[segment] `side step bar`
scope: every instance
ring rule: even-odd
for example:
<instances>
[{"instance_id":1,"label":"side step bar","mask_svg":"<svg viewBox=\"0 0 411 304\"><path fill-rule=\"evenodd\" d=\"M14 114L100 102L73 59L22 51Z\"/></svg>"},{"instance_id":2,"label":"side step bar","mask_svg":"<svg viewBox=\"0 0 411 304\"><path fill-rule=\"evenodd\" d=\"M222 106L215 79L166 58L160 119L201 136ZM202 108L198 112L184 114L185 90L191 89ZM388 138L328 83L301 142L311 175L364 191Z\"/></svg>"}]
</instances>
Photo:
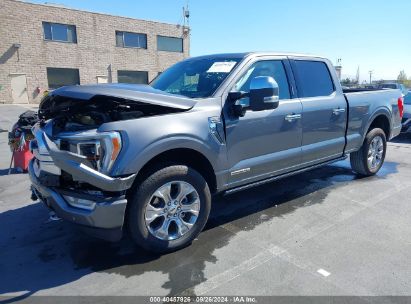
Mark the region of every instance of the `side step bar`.
<instances>
[{"instance_id":1,"label":"side step bar","mask_svg":"<svg viewBox=\"0 0 411 304\"><path fill-rule=\"evenodd\" d=\"M308 167L304 168L298 170L272 177L255 182L241 186L230 189L224 192L224 195L228 195L237 192L258 186L278 180L284 178L299 174L307 171L321 167L327 165L340 161L347 159L347 155L344 155L344 156L328 161Z\"/></svg>"}]
</instances>

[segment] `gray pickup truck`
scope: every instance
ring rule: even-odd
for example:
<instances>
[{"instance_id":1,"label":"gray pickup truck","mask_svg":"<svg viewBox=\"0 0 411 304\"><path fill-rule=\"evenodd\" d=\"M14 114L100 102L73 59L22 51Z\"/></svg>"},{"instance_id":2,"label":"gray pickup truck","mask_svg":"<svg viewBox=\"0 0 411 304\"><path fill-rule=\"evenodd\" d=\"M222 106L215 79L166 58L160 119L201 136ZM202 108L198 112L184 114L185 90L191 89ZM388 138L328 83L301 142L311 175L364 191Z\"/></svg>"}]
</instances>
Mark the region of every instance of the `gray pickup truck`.
<instances>
[{"instance_id":1,"label":"gray pickup truck","mask_svg":"<svg viewBox=\"0 0 411 304\"><path fill-rule=\"evenodd\" d=\"M178 63L163 72L149 85L108 84L61 87L43 99L39 108L40 122L33 129L35 137L30 146L35 157L29 165L29 174L32 182L33 198L41 200L60 217L83 227L96 236L115 241L121 238L126 227L135 242L148 250L159 252L173 251L188 245L201 232L209 216L212 195L216 193L230 193L266 183L350 157L352 168L359 174L366 176L376 174L383 164L387 147L386 142L400 133L403 108L403 99L400 90L356 90L343 92L331 62L323 57L272 53L243 53L214 55L191 58Z\"/></svg>"}]
</instances>

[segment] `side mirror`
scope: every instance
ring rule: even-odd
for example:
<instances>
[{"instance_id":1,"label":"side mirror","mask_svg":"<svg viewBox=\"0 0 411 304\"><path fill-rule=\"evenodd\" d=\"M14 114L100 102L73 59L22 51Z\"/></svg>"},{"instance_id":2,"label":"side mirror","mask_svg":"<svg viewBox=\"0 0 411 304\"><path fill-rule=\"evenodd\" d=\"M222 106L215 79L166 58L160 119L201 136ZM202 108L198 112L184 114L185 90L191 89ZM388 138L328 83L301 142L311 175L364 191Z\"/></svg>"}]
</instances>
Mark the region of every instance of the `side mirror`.
<instances>
[{"instance_id":1,"label":"side mirror","mask_svg":"<svg viewBox=\"0 0 411 304\"><path fill-rule=\"evenodd\" d=\"M259 76L252 79L250 83L250 92L237 91L233 91L228 94L228 99L230 102L234 116L239 117L243 117L247 110L256 111L261 111L269 109L276 109L279 105L279 90L277 82L271 77L265 76ZM239 100L248 97L248 102L245 104L236 102Z\"/></svg>"},{"instance_id":2,"label":"side mirror","mask_svg":"<svg viewBox=\"0 0 411 304\"><path fill-rule=\"evenodd\" d=\"M272 77L268 76L259 76L252 79L250 83L250 87L249 98L250 104L249 108L253 111L261 111L269 109L276 109L279 105L279 88L277 82Z\"/></svg>"}]
</instances>

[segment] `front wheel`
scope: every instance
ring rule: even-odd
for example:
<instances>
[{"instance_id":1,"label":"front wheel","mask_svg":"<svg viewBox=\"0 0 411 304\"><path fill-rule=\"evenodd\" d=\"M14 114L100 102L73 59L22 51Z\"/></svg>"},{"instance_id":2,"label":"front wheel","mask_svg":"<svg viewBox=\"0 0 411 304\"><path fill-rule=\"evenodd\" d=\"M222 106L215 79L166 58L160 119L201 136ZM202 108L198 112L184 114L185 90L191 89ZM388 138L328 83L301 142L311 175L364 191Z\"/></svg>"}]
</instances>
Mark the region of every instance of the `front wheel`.
<instances>
[{"instance_id":1,"label":"front wheel","mask_svg":"<svg viewBox=\"0 0 411 304\"><path fill-rule=\"evenodd\" d=\"M352 169L358 173L365 176L370 176L375 174L379 171L383 164L385 159L387 143L385 134L383 130L379 128L374 128L367 133L366 137L362 146L360 150L350 154L350 161Z\"/></svg>"},{"instance_id":2,"label":"front wheel","mask_svg":"<svg viewBox=\"0 0 411 304\"><path fill-rule=\"evenodd\" d=\"M146 179L136 188L136 192L131 197L127 218L131 236L137 244L150 251L162 253L174 251L184 247L191 243L203 229L207 221L211 206L211 196L209 188L203 177L195 170L189 167L182 165L169 165L161 168L147 175Z\"/></svg>"}]
</instances>

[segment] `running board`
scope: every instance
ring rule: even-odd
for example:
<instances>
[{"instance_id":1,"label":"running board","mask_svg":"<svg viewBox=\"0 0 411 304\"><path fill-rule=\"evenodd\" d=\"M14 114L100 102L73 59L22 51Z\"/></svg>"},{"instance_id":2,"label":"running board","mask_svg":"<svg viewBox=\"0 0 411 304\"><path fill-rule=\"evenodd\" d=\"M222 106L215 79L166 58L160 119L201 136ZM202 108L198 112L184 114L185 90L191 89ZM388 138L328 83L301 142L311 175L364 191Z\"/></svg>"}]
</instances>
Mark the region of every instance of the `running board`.
<instances>
[{"instance_id":1,"label":"running board","mask_svg":"<svg viewBox=\"0 0 411 304\"><path fill-rule=\"evenodd\" d=\"M344 156L328 161L308 167L287 173L272 177L255 182L241 186L230 189L224 192L224 195L228 195L237 192L258 186L278 180L284 178L299 174L307 171L321 167L327 165L340 161L344 160L348 157L345 154Z\"/></svg>"}]
</instances>

